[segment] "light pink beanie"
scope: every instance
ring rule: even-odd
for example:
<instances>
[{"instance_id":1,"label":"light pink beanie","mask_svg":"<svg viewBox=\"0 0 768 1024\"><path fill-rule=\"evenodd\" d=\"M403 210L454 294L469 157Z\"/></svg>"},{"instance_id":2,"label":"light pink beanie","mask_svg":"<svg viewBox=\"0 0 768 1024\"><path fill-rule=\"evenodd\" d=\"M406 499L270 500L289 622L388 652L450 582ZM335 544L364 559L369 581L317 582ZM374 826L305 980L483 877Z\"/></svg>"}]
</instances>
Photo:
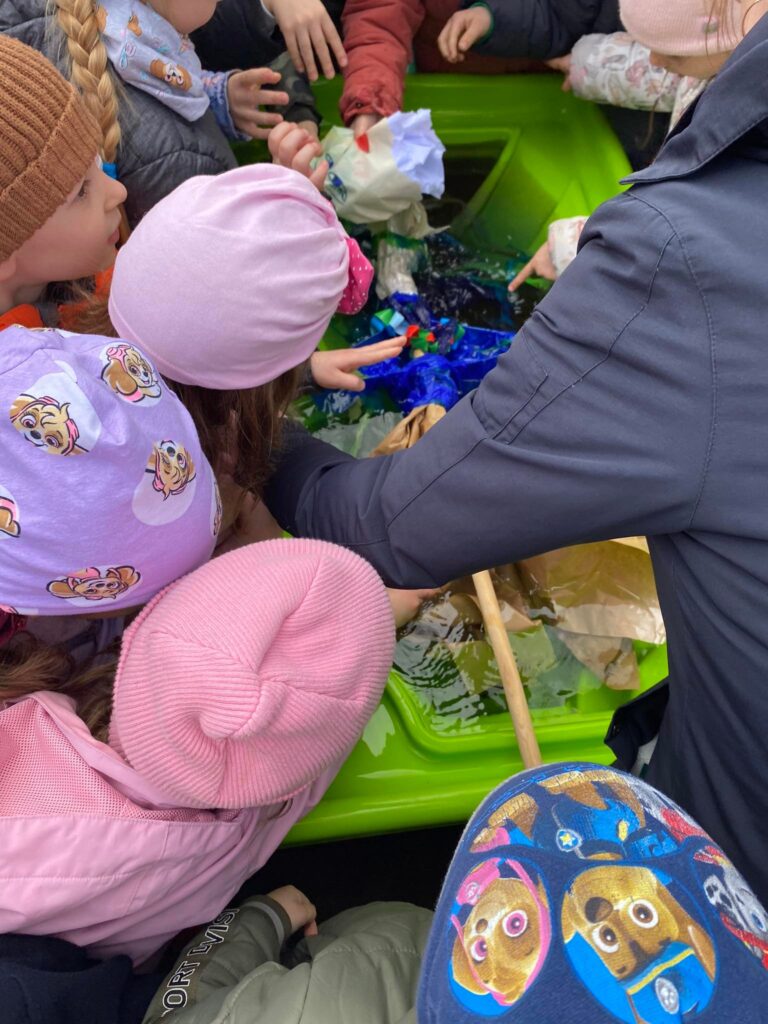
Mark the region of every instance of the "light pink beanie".
<instances>
[{"instance_id":1,"label":"light pink beanie","mask_svg":"<svg viewBox=\"0 0 768 1024\"><path fill-rule=\"evenodd\" d=\"M712 0L620 0L620 15L625 28L631 36L654 51L669 56L702 56L733 51L741 40L739 29L741 21L739 0L731 0L726 16L721 20L711 16Z\"/></svg>"},{"instance_id":2,"label":"light pink beanie","mask_svg":"<svg viewBox=\"0 0 768 1024\"><path fill-rule=\"evenodd\" d=\"M247 546L215 559L162 592L143 611L124 636L114 692L110 742L134 768L185 807L240 808L273 804L292 797L350 751L380 699L394 652L394 621L386 590L372 567L351 551L325 542L300 539L270 541Z\"/></svg>"},{"instance_id":3,"label":"light pink beanie","mask_svg":"<svg viewBox=\"0 0 768 1024\"><path fill-rule=\"evenodd\" d=\"M296 172L271 164L254 164L221 175L190 178L146 214L117 257L109 300L109 314L119 336L143 346L163 375L176 381L220 390L245 389L265 384L308 359L321 339L335 311L354 313L365 303L374 270L344 230L332 206L306 178Z\"/></svg>"}]
</instances>

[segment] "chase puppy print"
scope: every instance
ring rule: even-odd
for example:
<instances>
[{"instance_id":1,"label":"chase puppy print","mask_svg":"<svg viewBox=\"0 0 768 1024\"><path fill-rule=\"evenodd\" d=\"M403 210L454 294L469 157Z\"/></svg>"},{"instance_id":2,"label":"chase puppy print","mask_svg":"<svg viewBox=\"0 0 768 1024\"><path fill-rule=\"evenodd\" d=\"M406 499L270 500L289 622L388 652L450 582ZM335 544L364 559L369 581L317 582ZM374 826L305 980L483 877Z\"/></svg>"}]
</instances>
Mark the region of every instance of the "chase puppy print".
<instances>
[{"instance_id":1,"label":"chase puppy print","mask_svg":"<svg viewBox=\"0 0 768 1024\"><path fill-rule=\"evenodd\" d=\"M101 432L101 425L93 407L77 383L74 371L67 363L59 362L61 372L47 374L30 384L12 403L9 412L11 422L18 432L33 446L52 455L65 456L84 455L94 446Z\"/></svg>"},{"instance_id":2,"label":"chase puppy print","mask_svg":"<svg viewBox=\"0 0 768 1024\"><path fill-rule=\"evenodd\" d=\"M607 865L583 871L570 885L562 906L562 931L568 953L577 974L610 1011L627 1024L665 1024L693 1020L708 1005L714 989L716 958L714 944L704 925L693 917L671 890L671 880L660 872L642 866Z\"/></svg>"},{"instance_id":3,"label":"chase puppy print","mask_svg":"<svg viewBox=\"0 0 768 1024\"><path fill-rule=\"evenodd\" d=\"M121 598L141 580L141 574L133 566L118 566L116 567L89 567L50 582L47 589L55 597L72 601L78 605L85 607L91 606L94 602L115 601Z\"/></svg>"}]
</instances>

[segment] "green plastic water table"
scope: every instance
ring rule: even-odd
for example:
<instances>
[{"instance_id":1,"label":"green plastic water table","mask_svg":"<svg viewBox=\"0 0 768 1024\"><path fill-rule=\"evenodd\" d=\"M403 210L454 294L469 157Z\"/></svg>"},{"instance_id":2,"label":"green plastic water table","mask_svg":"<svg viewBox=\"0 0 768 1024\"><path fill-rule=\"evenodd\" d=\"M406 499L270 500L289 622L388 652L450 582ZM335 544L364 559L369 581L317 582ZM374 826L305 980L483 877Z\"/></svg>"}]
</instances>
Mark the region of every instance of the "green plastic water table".
<instances>
[{"instance_id":1,"label":"green plastic water table","mask_svg":"<svg viewBox=\"0 0 768 1024\"><path fill-rule=\"evenodd\" d=\"M624 153L598 108L561 91L559 75L486 77L412 75L407 80L405 109L430 108L435 129L446 146L447 181L458 182L467 200L451 227L454 234L474 247L503 254L531 253L545 240L548 223L560 217L587 214L619 190L619 179L630 172ZM492 787L523 767L508 714L497 713L446 729L405 680L393 670L380 706L322 802L290 832L289 842L308 842L465 820ZM563 707L532 713L544 760L585 760L608 763L612 755L602 742L613 710L632 694L587 685ZM636 644L643 689L666 676L666 649ZM327 122L336 122L340 82L322 83L315 89L320 110ZM252 147L240 151L243 160L263 158L263 149ZM341 343L344 331L339 326L326 340L332 345Z\"/></svg>"}]
</instances>

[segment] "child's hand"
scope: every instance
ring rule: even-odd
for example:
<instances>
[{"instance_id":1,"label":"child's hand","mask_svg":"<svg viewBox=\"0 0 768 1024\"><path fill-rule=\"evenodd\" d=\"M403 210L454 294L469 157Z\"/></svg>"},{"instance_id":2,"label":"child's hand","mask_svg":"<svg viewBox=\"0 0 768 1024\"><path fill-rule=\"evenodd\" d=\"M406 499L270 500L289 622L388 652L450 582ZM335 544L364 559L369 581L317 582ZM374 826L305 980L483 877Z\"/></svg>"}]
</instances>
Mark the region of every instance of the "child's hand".
<instances>
[{"instance_id":1,"label":"child's hand","mask_svg":"<svg viewBox=\"0 0 768 1024\"><path fill-rule=\"evenodd\" d=\"M396 628L403 626L413 619L418 613L424 601L432 597L440 591L434 589L404 590L388 589L388 594L394 615Z\"/></svg>"},{"instance_id":2,"label":"child's hand","mask_svg":"<svg viewBox=\"0 0 768 1024\"><path fill-rule=\"evenodd\" d=\"M311 82L319 78L315 57L327 79L333 79L335 72L332 54L340 68L347 66L347 57L341 40L331 18L320 0L266 0L265 6L277 21L293 64L300 73L306 72Z\"/></svg>"},{"instance_id":3,"label":"child's hand","mask_svg":"<svg viewBox=\"0 0 768 1024\"><path fill-rule=\"evenodd\" d=\"M357 138L365 133L382 119L378 114L359 114L351 122L349 126L353 130L354 138Z\"/></svg>"},{"instance_id":4,"label":"child's hand","mask_svg":"<svg viewBox=\"0 0 768 1024\"><path fill-rule=\"evenodd\" d=\"M233 123L237 129L252 138L267 139L272 128L284 120L282 115L261 110L259 106L283 106L289 103L288 93L262 88L266 85L275 85L280 79L280 74L269 68L264 67L237 72L230 76L227 84L229 108Z\"/></svg>"},{"instance_id":5,"label":"child's hand","mask_svg":"<svg viewBox=\"0 0 768 1024\"><path fill-rule=\"evenodd\" d=\"M311 135L305 128L285 121L273 129L268 136L268 147L274 163L280 166L291 168L309 179L321 191L328 172L328 163L323 160L312 170L311 161L322 154L322 147L315 136Z\"/></svg>"},{"instance_id":6,"label":"child's hand","mask_svg":"<svg viewBox=\"0 0 768 1024\"><path fill-rule=\"evenodd\" d=\"M310 363L312 377L316 385L331 390L363 391L365 387L365 381L354 372L365 366L376 364L399 355L406 342L405 337L396 337L358 348L350 348L316 352L311 356Z\"/></svg>"},{"instance_id":7,"label":"child's hand","mask_svg":"<svg viewBox=\"0 0 768 1024\"><path fill-rule=\"evenodd\" d=\"M565 76L562 84L562 89L565 93L572 90L571 74L572 58L570 53L561 57L555 58L545 61L546 65L555 70L560 72Z\"/></svg>"},{"instance_id":8,"label":"child's hand","mask_svg":"<svg viewBox=\"0 0 768 1024\"><path fill-rule=\"evenodd\" d=\"M279 904L287 914L291 922L292 934L303 928L304 936L318 935L316 920L317 912L315 907L303 893L291 884L277 889L267 895Z\"/></svg>"},{"instance_id":9,"label":"child's hand","mask_svg":"<svg viewBox=\"0 0 768 1024\"><path fill-rule=\"evenodd\" d=\"M477 42L489 33L492 27L492 17L488 8L484 6L474 6L468 9L459 11L452 15L445 25L437 40L440 52L444 59L452 63L464 61L466 52Z\"/></svg>"},{"instance_id":10,"label":"child's hand","mask_svg":"<svg viewBox=\"0 0 768 1024\"><path fill-rule=\"evenodd\" d=\"M548 240L537 251L534 256L519 272L511 282L508 287L509 292L514 292L529 277L536 276L555 281L557 276L551 256Z\"/></svg>"}]
</instances>

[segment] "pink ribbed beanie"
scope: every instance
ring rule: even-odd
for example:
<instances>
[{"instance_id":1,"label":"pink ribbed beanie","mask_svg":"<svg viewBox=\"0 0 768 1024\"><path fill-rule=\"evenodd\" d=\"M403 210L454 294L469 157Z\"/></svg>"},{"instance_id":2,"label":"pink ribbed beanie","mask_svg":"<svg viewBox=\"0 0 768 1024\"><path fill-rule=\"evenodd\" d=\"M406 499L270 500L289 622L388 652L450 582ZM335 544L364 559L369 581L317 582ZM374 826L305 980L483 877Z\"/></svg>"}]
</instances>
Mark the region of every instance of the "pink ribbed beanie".
<instances>
[{"instance_id":1,"label":"pink ribbed beanie","mask_svg":"<svg viewBox=\"0 0 768 1024\"><path fill-rule=\"evenodd\" d=\"M654 51L669 56L703 56L733 51L741 40L739 29L741 20L739 0L731 0L725 15L721 20L711 15L712 0L620 0L620 15L625 28L631 36Z\"/></svg>"},{"instance_id":2,"label":"pink ribbed beanie","mask_svg":"<svg viewBox=\"0 0 768 1024\"><path fill-rule=\"evenodd\" d=\"M325 542L300 539L267 541L242 548L215 559L162 592L143 611L124 636L114 692L110 742L136 770L186 807L237 808L275 804L297 793L350 751L379 701L394 652L394 621L386 590L372 567L351 551Z\"/></svg>"},{"instance_id":3,"label":"pink ribbed beanie","mask_svg":"<svg viewBox=\"0 0 768 1024\"><path fill-rule=\"evenodd\" d=\"M355 313L365 304L373 270L355 242L347 236L330 202L301 174L273 164L254 164L219 175L191 178L157 204L143 219L118 254L110 292L109 315L120 337L143 346L163 375L175 381L220 390L252 388L267 383L310 358L335 312Z\"/></svg>"}]
</instances>

